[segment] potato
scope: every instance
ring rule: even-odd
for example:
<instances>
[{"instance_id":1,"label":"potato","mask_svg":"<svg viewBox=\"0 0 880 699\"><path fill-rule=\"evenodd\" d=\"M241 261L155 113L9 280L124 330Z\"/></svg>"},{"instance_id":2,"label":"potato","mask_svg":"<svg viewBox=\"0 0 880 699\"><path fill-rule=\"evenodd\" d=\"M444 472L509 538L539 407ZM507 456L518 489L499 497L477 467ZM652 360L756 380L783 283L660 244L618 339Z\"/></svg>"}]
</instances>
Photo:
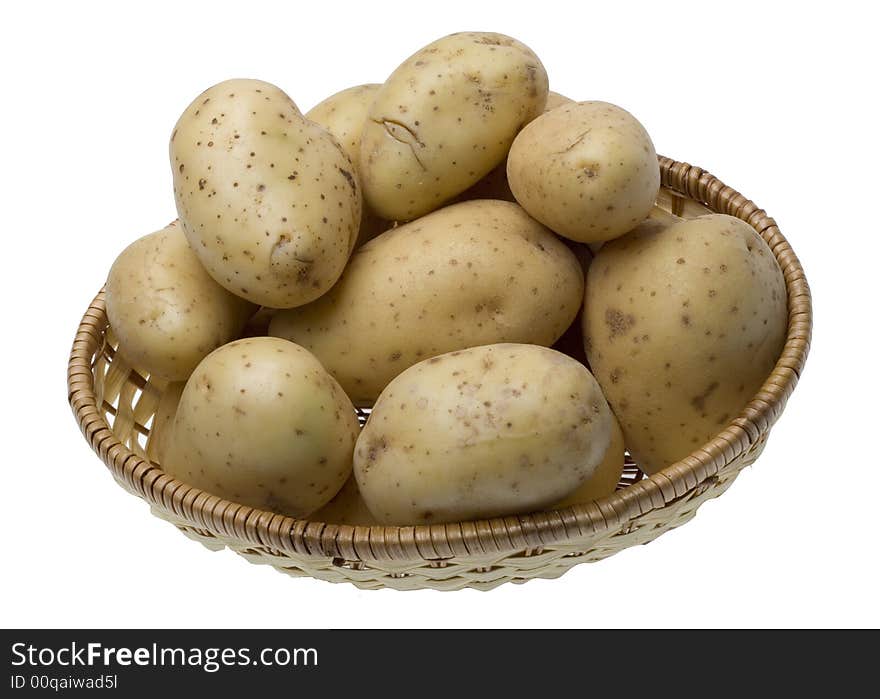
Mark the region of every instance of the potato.
<instances>
[{"instance_id":1,"label":"potato","mask_svg":"<svg viewBox=\"0 0 880 699\"><path fill-rule=\"evenodd\" d=\"M589 243L613 239L627 232L647 216L654 204L660 185L659 165L651 139L640 123L624 109L602 102L579 102L560 106L536 119L522 130L512 145L508 159L508 181L516 199L529 214L559 234L575 241Z\"/></svg>"},{"instance_id":2,"label":"potato","mask_svg":"<svg viewBox=\"0 0 880 699\"><path fill-rule=\"evenodd\" d=\"M305 117L322 126L338 140L360 178L360 169L359 160L361 136L371 106L381 84L365 84L343 90L327 98L306 113ZM363 244L377 235L392 227L392 223L377 216L364 202L358 237L357 245Z\"/></svg>"},{"instance_id":3,"label":"potato","mask_svg":"<svg viewBox=\"0 0 880 699\"><path fill-rule=\"evenodd\" d=\"M359 168L359 159L361 136L371 106L381 85L377 84L364 84L342 90L325 99L306 113L304 117L319 124L337 139L357 171Z\"/></svg>"},{"instance_id":4,"label":"potato","mask_svg":"<svg viewBox=\"0 0 880 699\"><path fill-rule=\"evenodd\" d=\"M478 182L461 194L455 201L464 201L476 199L495 199L514 202L515 198L510 188L507 177L507 161L506 156L503 161ZM559 105L573 101L557 93L550 91L548 95L545 112Z\"/></svg>"},{"instance_id":5,"label":"potato","mask_svg":"<svg viewBox=\"0 0 880 699\"><path fill-rule=\"evenodd\" d=\"M309 520L316 522L323 522L329 524L356 526L371 526L379 523L369 510L359 491L355 478L351 476L338 494L324 507L310 515Z\"/></svg>"},{"instance_id":6,"label":"potato","mask_svg":"<svg viewBox=\"0 0 880 699\"><path fill-rule=\"evenodd\" d=\"M681 459L713 437L739 413L768 376L781 352L787 328L786 293L782 272L768 247L749 225L733 217L713 213L669 226L646 225L618 240L605 244L593 261L588 275L584 311L585 348L591 366L622 427L628 448L643 470L651 474Z\"/></svg>"},{"instance_id":7,"label":"potato","mask_svg":"<svg viewBox=\"0 0 880 699\"><path fill-rule=\"evenodd\" d=\"M625 448L623 434L616 418L612 415L611 437L609 446L602 460L596 468L593 474L574 491L550 508L556 510L576 505L588 503L606 496L614 492L621 479L625 465Z\"/></svg>"},{"instance_id":8,"label":"potato","mask_svg":"<svg viewBox=\"0 0 880 699\"><path fill-rule=\"evenodd\" d=\"M539 59L528 47L509 37L495 33L471 32L449 35L425 47L402 63L381 87L372 106L362 135L360 164L365 198L377 214L389 220L407 221L426 214L473 185L503 161L517 132L543 110L548 90L547 74Z\"/></svg>"},{"instance_id":9,"label":"potato","mask_svg":"<svg viewBox=\"0 0 880 699\"><path fill-rule=\"evenodd\" d=\"M572 99L553 91L549 91L547 100L543 112L546 113L560 106L573 103Z\"/></svg>"},{"instance_id":10,"label":"potato","mask_svg":"<svg viewBox=\"0 0 880 699\"><path fill-rule=\"evenodd\" d=\"M361 192L352 164L337 141L319 125L305 119L291 99L276 86L256 80L229 80L204 91L182 114L171 137L170 152L177 209L187 238L211 276L228 290L257 304L278 308L300 306L320 296L337 281L355 244L361 219Z\"/></svg>"},{"instance_id":11,"label":"potato","mask_svg":"<svg viewBox=\"0 0 880 699\"><path fill-rule=\"evenodd\" d=\"M187 483L232 501L296 517L304 516L328 503L337 493L351 474L352 451L360 428L354 408L337 383L307 350L279 338L261 337L235 341L216 350L203 360L186 384L176 414L166 459L162 464L165 471Z\"/></svg>"},{"instance_id":12,"label":"potato","mask_svg":"<svg viewBox=\"0 0 880 699\"><path fill-rule=\"evenodd\" d=\"M497 342L520 342L550 346L570 324L581 304L583 279L579 264L568 247L514 204L500 201L472 201L453 205L383 234L357 250L340 282L324 297L305 307L279 312L270 323L270 334L295 341L313 352L358 405L370 404L396 375L419 361L452 350Z\"/></svg>"},{"instance_id":13,"label":"potato","mask_svg":"<svg viewBox=\"0 0 880 699\"><path fill-rule=\"evenodd\" d=\"M405 525L448 522L536 511L556 503L591 476L611 444L612 414L594 378L583 365L560 353L536 345L496 344L449 353L415 364L391 382L379 398L356 444L353 469L360 491L370 511L381 523Z\"/></svg>"},{"instance_id":14,"label":"potato","mask_svg":"<svg viewBox=\"0 0 880 699\"><path fill-rule=\"evenodd\" d=\"M222 288L209 276L190 247L180 227L174 222L165 228L141 238L130 245L117 257L108 275L105 292L108 319L119 341L119 352L134 366L156 377L170 381L186 380L199 362L214 349L236 337L255 307Z\"/></svg>"}]
</instances>

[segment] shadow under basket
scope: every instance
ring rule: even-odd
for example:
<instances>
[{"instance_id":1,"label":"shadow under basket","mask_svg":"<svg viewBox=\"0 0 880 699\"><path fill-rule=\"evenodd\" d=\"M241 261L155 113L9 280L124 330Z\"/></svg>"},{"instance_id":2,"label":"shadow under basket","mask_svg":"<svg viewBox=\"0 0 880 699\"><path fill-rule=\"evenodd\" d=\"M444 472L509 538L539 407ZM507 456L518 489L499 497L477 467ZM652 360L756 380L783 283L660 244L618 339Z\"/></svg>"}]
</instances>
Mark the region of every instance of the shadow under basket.
<instances>
[{"instance_id":1,"label":"shadow under basket","mask_svg":"<svg viewBox=\"0 0 880 699\"><path fill-rule=\"evenodd\" d=\"M661 472L647 478L630 461L616 492L600 500L562 510L476 521L434 525L353 527L296 519L228 501L172 478L152 458L155 436L149 428L166 386L125 364L115 353L116 342L107 320L103 291L95 298L81 321L73 345L68 368L68 398L84 436L122 487L150 503L152 512L213 551L228 547L253 563L267 564L286 574L350 583L362 588L433 589L452 590L468 587L487 590L506 582L558 577L577 564L601 560L627 547L648 542L693 518L700 504L725 492L741 470L760 456L769 432L796 384L808 354L812 321L810 291L801 265L773 219L753 203L700 168L660 156L662 184L658 205L680 216L691 217L714 211L738 217L753 227L769 245L784 274L788 301L788 326L785 346L774 370L743 411L709 442Z\"/></svg>"}]
</instances>

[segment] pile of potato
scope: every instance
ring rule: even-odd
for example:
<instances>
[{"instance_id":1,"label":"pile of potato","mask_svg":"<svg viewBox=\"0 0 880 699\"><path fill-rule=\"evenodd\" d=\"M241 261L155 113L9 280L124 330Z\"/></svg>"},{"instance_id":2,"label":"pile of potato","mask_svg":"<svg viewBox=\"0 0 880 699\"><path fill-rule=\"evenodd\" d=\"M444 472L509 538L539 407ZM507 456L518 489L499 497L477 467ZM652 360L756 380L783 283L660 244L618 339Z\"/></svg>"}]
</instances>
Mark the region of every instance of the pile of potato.
<instances>
[{"instance_id":1,"label":"pile of potato","mask_svg":"<svg viewBox=\"0 0 880 699\"><path fill-rule=\"evenodd\" d=\"M787 321L785 282L770 249L749 225L722 214L682 220L655 207L661 177L652 140L632 114L605 102L577 102L548 91L547 71L529 47L500 33L459 33L437 40L405 60L383 84L356 86L331 96L304 115L279 87L255 80L230 80L207 89L184 110L170 137L170 157L178 221L131 244L115 261L106 284L107 313L123 358L167 387L153 423L149 454L172 476L224 498L289 515L340 524L423 524L507 515L588 502L613 492L624 467L624 445L648 474L662 469L706 442L740 412L768 375L782 350ZM373 409L362 430L354 406Z\"/></svg>"}]
</instances>

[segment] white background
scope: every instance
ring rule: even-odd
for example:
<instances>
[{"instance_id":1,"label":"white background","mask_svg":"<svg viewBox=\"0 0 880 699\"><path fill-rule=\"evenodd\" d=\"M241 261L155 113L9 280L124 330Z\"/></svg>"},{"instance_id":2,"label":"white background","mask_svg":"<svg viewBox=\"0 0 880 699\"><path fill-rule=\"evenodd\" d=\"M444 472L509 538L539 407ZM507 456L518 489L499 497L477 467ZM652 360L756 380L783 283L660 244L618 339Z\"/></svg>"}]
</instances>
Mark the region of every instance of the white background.
<instances>
[{"instance_id":1,"label":"white background","mask_svg":"<svg viewBox=\"0 0 880 699\"><path fill-rule=\"evenodd\" d=\"M868 17L870 3L838 2L822 7L798 3L454 2L311 3L213 2L8 4L0 31L0 181L4 315L2 351L2 575L0 579L0 625L28 627L652 626L880 626L878 597L877 367L878 139L876 19ZM82 438L65 401L65 364L77 323L118 252L133 239L161 227L175 217L166 145L177 115L201 90L227 77L259 77L283 87L304 111L329 94L353 84L382 81L401 60L434 38L462 29L498 30L524 40L540 55L551 77L551 88L575 98L610 100L630 110L647 126L660 153L702 165L773 214L801 257L814 292L816 328L807 370L761 459L720 499L706 504L689 525L597 564L577 567L560 580L505 586L490 593L376 592L281 575L225 552L212 554L148 513L147 505L121 491Z\"/></svg>"}]
</instances>

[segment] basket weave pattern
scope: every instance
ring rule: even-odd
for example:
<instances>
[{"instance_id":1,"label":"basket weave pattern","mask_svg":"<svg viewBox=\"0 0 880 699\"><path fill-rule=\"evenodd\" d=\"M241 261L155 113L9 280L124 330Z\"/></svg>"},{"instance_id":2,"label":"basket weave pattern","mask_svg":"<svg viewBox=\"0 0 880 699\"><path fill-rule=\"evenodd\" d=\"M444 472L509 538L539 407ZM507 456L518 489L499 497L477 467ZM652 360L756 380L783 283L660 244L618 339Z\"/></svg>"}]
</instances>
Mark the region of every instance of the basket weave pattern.
<instances>
[{"instance_id":1,"label":"basket weave pattern","mask_svg":"<svg viewBox=\"0 0 880 699\"><path fill-rule=\"evenodd\" d=\"M785 346L775 369L741 414L714 438L681 461L646 479L631 463L617 492L600 500L563 510L469 522L401 527L391 526L355 527L299 520L227 501L171 478L152 457L150 424L165 387L115 356L116 342L106 316L103 291L93 300L76 333L68 368L68 398L85 438L125 489L150 503L152 512L212 550L228 547L253 563L266 564L292 576L309 576L333 582L350 582L362 588L433 589L492 588L503 583L558 577L578 563L600 560L630 546L648 542L691 519L702 503L725 492L740 471L759 457L770 429L797 383L809 349L812 319L809 288L800 263L773 220L752 202L698 167L660 157L663 188L657 202L674 214L692 216L711 211L736 216L751 225L767 243L783 270L788 296L788 331Z\"/></svg>"}]
</instances>

